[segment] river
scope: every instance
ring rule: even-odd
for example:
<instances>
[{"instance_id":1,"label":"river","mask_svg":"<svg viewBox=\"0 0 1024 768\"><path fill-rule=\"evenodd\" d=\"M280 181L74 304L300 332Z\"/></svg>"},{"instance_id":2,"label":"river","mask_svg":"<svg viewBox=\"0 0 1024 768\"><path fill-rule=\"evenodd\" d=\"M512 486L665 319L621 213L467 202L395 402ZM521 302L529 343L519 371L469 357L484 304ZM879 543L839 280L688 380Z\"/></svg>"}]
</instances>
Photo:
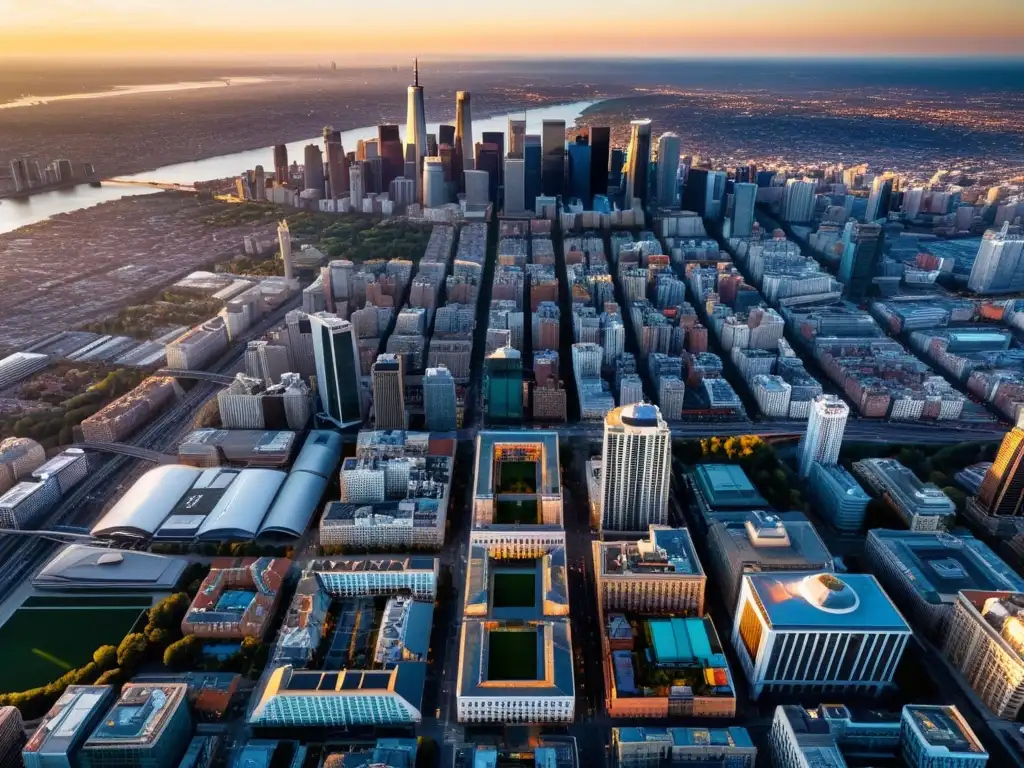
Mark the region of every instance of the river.
<instances>
[{"instance_id":1,"label":"river","mask_svg":"<svg viewBox=\"0 0 1024 768\"><path fill-rule=\"evenodd\" d=\"M85 185L38 194L26 199L8 199L0 202L0 233L10 232L18 228L39 222L59 214L68 213L133 195L152 194L159 191L138 187L111 184L96 188ZM252 150L170 165L124 177L131 180L191 184L195 182L234 176L261 163L270 176L273 172L272 146L257 150ZM498 115L473 121L473 132L476 139L485 131L507 132L508 117L527 118L527 133L540 133L540 121L548 119L565 120L567 126L573 125L582 112L594 103L589 101L571 103ZM374 125L342 132L342 142L346 151L354 151L357 140L376 138L378 128ZM309 143L323 144L321 136L288 143L289 162L302 159L304 146ZM436 134L440 122L428 123L427 132Z\"/></svg>"}]
</instances>

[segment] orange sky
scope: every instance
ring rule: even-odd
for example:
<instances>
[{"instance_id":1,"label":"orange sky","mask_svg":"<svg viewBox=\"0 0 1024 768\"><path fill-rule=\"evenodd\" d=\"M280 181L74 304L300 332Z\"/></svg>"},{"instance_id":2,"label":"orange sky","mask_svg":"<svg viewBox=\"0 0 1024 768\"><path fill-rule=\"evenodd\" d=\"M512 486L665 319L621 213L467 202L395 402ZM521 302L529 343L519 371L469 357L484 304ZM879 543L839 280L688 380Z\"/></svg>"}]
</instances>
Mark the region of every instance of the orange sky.
<instances>
[{"instance_id":1,"label":"orange sky","mask_svg":"<svg viewBox=\"0 0 1024 768\"><path fill-rule=\"evenodd\" d=\"M900 55L905 56L1024 55L1024 0L860 0L852 5L815 0L589 0L579 4L538 0L516 0L512 3L482 3L477 0L448 0L433 4L415 0L377 0L362 3L339 0L172 0L0 0L0 55L43 57L67 56L236 57L380 62L414 54L448 58L467 56L529 56L541 58L588 55L651 56L759 56ZM437 9L415 21L424 8Z\"/></svg>"}]
</instances>

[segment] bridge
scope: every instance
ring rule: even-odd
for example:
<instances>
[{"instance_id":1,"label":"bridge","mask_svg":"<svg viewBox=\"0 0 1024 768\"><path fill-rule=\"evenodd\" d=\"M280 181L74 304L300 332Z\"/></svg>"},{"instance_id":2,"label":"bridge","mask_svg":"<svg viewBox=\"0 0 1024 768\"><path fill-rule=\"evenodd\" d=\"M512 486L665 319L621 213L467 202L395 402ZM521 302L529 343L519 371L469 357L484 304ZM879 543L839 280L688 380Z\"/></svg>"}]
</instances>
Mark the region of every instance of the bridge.
<instances>
[{"instance_id":1,"label":"bridge","mask_svg":"<svg viewBox=\"0 0 1024 768\"><path fill-rule=\"evenodd\" d=\"M197 191L193 185L186 185L170 182L150 181L146 181L127 179L115 178L102 180L101 184L108 184L134 186L138 186L156 189L185 192L189 192L193 193Z\"/></svg>"},{"instance_id":2,"label":"bridge","mask_svg":"<svg viewBox=\"0 0 1024 768\"><path fill-rule=\"evenodd\" d=\"M187 379L200 380L222 385L229 385L235 380L234 376L202 371L179 369L162 368L154 373L155 376L163 376L172 377L178 379Z\"/></svg>"},{"instance_id":3,"label":"bridge","mask_svg":"<svg viewBox=\"0 0 1024 768\"><path fill-rule=\"evenodd\" d=\"M95 541L91 535L84 533L77 533L64 530L24 530L18 529L0 528L0 536L6 536L35 537L49 539L61 543L66 543L69 539L75 541L93 542Z\"/></svg>"},{"instance_id":4,"label":"bridge","mask_svg":"<svg viewBox=\"0 0 1024 768\"><path fill-rule=\"evenodd\" d=\"M178 457L145 448L123 443L99 442L74 443L66 447L100 452L118 454L158 464L173 464L178 463Z\"/></svg>"}]
</instances>

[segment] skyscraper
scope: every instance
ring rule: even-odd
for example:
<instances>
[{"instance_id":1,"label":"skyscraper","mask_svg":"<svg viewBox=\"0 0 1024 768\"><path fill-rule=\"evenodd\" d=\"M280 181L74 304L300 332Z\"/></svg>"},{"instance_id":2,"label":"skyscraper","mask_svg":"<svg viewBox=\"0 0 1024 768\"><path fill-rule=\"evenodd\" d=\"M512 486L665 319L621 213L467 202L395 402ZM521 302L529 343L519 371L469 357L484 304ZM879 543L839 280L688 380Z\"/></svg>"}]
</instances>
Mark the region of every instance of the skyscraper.
<instances>
[{"instance_id":1,"label":"skyscraper","mask_svg":"<svg viewBox=\"0 0 1024 768\"><path fill-rule=\"evenodd\" d=\"M589 130L590 136L591 158L591 177L590 192L591 198L595 195L606 195L608 188L610 141L610 128L591 126Z\"/></svg>"},{"instance_id":2,"label":"skyscraper","mask_svg":"<svg viewBox=\"0 0 1024 768\"><path fill-rule=\"evenodd\" d=\"M370 163L363 161L358 161L349 168L349 193L350 203L355 211L358 212L362 210L362 202L366 194L366 184L369 174L365 172L370 168Z\"/></svg>"},{"instance_id":3,"label":"skyscraper","mask_svg":"<svg viewBox=\"0 0 1024 768\"><path fill-rule=\"evenodd\" d=\"M274 146L274 167L275 179L279 184L284 185L289 182L288 161L288 153L286 144L278 144Z\"/></svg>"},{"instance_id":4,"label":"skyscraper","mask_svg":"<svg viewBox=\"0 0 1024 768\"><path fill-rule=\"evenodd\" d=\"M542 186L542 144L540 135L525 135L524 140L524 210L534 210L536 197L541 194Z\"/></svg>"},{"instance_id":5,"label":"skyscraper","mask_svg":"<svg viewBox=\"0 0 1024 768\"><path fill-rule=\"evenodd\" d=\"M844 291L849 298L856 300L866 296L882 256L884 235L881 226L873 223L861 224L851 221L846 224L842 240L844 248L838 271L839 280L844 284Z\"/></svg>"},{"instance_id":6,"label":"skyscraper","mask_svg":"<svg viewBox=\"0 0 1024 768\"><path fill-rule=\"evenodd\" d=\"M476 172L485 171L488 175L488 198L490 202L497 204L500 181L501 157L498 145L491 143L478 142L475 148L475 168Z\"/></svg>"},{"instance_id":7,"label":"skyscraper","mask_svg":"<svg viewBox=\"0 0 1024 768\"><path fill-rule=\"evenodd\" d=\"M375 428L379 430L401 430L406 428L406 421L402 356L385 352L379 355L372 367L371 374L375 420Z\"/></svg>"},{"instance_id":8,"label":"skyscraper","mask_svg":"<svg viewBox=\"0 0 1024 768\"><path fill-rule=\"evenodd\" d=\"M643 531L653 524L666 524L668 517L671 459L671 430L656 406L646 403L636 403L608 411L604 423L603 462L601 481L601 517L603 530Z\"/></svg>"},{"instance_id":9,"label":"skyscraper","mask_svg":"<svg viewBox=\"0 0 1024 768\"><path fill-rule=\"evenodd\" d=\"M423 87L419 85L418 74L418 58L414 62L414 83L408 87L408 102L406 136L405 142L406 148L406 161L410 159L409 147L414 148L415 173L413 177L416 181L417 187L416 201L422 201L422 181L420 177L424 158L427 154L426 147L426 132L424 98Z\"/></svg>"},{"instance_id":10,"label":"skyscraper","mask_svg":"<svg viewBox=\"0 0 1024 768\"><path fill-rule=\"evenodd\" d=\"M483 132L481 136L481 143L486 144L492 144L497 147L499 164L498 187L504 183L502 166L505 155L505 135L499 131L493 132Z\"/></svg>"},{"instance_id":11,"label":"skyscraper","mask_svg":"<svg viewBox=\"0 0 1024 768\"><path fill-rule=\"evenodd\" d=\"M675 203L678 185L678 180L681 140L678 134L672 132L666 132L659 137L658 149L656 191L658 205L672 207Z\"/></svg>"},{"instance_id":12,"label":"skyscraper","mask_svg":"<svg viewBox=\"0 0 1024 768\"><path fill-rule=\"evenodd\" d=\"M329 313L319 312L308 316L311 329L317 381L317 389L322 415L338 427L361 425L365 418L365 403L360 387L360 366L355 331L349 322Z\"/></svg>"},{"instance_id":13,"label":"skyscraper","mask_svg":"<svg viewBox=\"0 0 1024 768\"><path fill-rule=\"evenodd\" d=\"M323 158L320 148L313 144L307 144L304 150L304 188L307 190L315 190L322 196L324 193L324 177Z\"/></svg>"},{"instance_id":14,"label":"skyscraper","mask_svg":"<svg viewBox=\"0 0 1024 768\"><path fill-rule=\"evenodd\" d=\"M282 258L285 280L291 282L294 278L294 271L290 233L287 220L282 219L279 224L278 228L279 244Z\"/></svg>"},{"instance_id":15,"label":"skyscraper","mask_svg":"<svg viewBox=\"0 0 1024 768\"><path fill-rule=\"evenodd\" d=\"M867 203L864 222L873 222L879 219L886 219L889 213L894 181L892 177L878 176L874 179Z\"/></svg>"},{"instance_id":16,"label":"skyscraper","mask_svg":"<svg viewBox=\"0 0 1024 768\"><path fill-rule=\"evenodd\" d=\"M427 368L423 380L423 398L427 431L450 431L457 428L457 404L455 383L451 373L446 367L441 366L433 368Z\"/></svg>"},{"instance_id":17,"label":"skyscraper","mask_svg":"<svg viewBox=\"0 0 1024 768\"><path fill-rule=\"evenodd\" d=\"M608 178L609 186L617 189L621 189L622 183L622 172L625 162L625 152L620 148L615 148L610 151L609 169Z\"/></svg>"},{"instance_id":18,"label":"skyscraper","mask_svg":"<svg viewBox=\"0 0 1024 768\"><path fill-rule=\"evenodd\" d=\"M455 135L455 153L458 158L458 168L460 180L462 171L474 169L474 147L471 108L471 94L467 91L457 91L457 100Z\"/></svg>"},{"instance_id":19,"label":"skyscraper","mask_svg":"<svg viewBox=\"0 0 1024 768\"><path fill-rule=\"evenodd\" d=\"M591 148L587 142L587 136L577 136L576 141L568 145L568 177L569 181L568 196L578 198L582 203L585 209L589 209L591 202L590 186L591 176Z\"/></svg>"},{"instance_id":20,"label":"skyscraper","mask_svg":"<svg viewBox=\"0 0 1024 768\"><path fill-rule=\"evenodd\" d=\"M447 198L445 178L445 170L440 157L428 157L424 159L423 174L423 207L438 207L448 202Z\"/></svg>"},{"instance_id":21,"label":"skyscraper","mask_svg":"<svg viewBox=\"0 0 1024 768\"><path fill-rule=\"evenodd\" d=\"M542 194L549 196L556 196L564 194L565 174L565 135L566 125L564 120L544 120L542 124Z\"/></svg>"},{"instance_id":22,"label":"skyscraper","mask_svg":"<svg viewBox=\"0 0 1024 768\"><path fill-rule=\"evenodd\" d=\"M511 346L496 349L484 362L484 421L489 424L510 423L521 423L523 416L523 366L520 352Z\"/></svg>"},{"instance_id":23,"label":"skyscraper","mask_svg":"<svg viewBox=\"0 0 1024 768\"><path fill-rule=\"evenodd\" d=\"M331 200L338 200L349 191L349 178L347 162L341 140L341 133L328 126L323 129L327 170Z\"/></svg>"},{"instance_id":24,"label":"skyscraper","mask_svg":"<svg viewBox=\"0 0 1024 768\"><path fill-rule=\"evenodd\" d=\"M706 205L709 170L700 168L691 168L687 175L681 200L681 208L686 211L694 212L702 216L707 214Z\"/></svg>"},{"instance_id":25,"label":"skyscraper","mask_svg":"<svg viewBox=\"0 0 1024 768\"><path fill-rule=\"evenodd\" d=\"M381 159L381 182L384 190L388 190L392 181L404 174L404 151L401 140L398 126L391 124L378 125L378 148Z\"/></svg>"},{"instance_id":26,"label":"skyscraper","mask_svg":"<svg viewBox=\"0 0 1024 768\"><path fill-rule=\"evenodd\" d=\"M438 154L438 146L439 146L436 134L428 133L426 141L427 151L428 156L436 157Z\"/></svg>"},{"instance_id":27,"label":"skyscraper","mask_svg":"<svg viewBox=\"0 0 1024 768\"><path fill-rule=\"evenodd\" d=\"M983 293L1004 293L1024 291L1024 235L1009 233L1009 224L1007 220L999 231L993 230L986 231L976 256L968 282L968 288L973 291Z\"/></svg>"},{"instance_id":28,"label":"skyscraper","mask_svg":"<svg viewBox=\"0 0 1024 768\"><path fill-rule=\"evenodd\" d=\"M639 200L642 205L646 205L648 200L649 173L651 146L651 120L646 119L631 121L631 136L629 146L627 150L627 174L625 192L625 200L627 207L632 206L634 200Z\"/></svg>"},{"instance_id":29,"label":"skyscraper","mask_svg":"<svg viewBox=\"0 0 1024 768\"><path fill-rule=\"evenodd\" d=\"M508 150L509 154L521 156L524 150L524 140L527 122L525 118L521 119L514 119L509 116L508 125Z\"/></svg>"},{"instance_id":30,"label":"skyscraper","mask_svg":"<svg viewBox=\"0 0 1024 768\"><path fill-rule=\"evenodd\" d=\"M455 144L455 125L443 124L438 126L438 145L440 146L446 144L454 148Z\"/></svg>"},{"instance_id":31,"label":"skyscraper","mask_svg":"<svg viewBox=\"0 0 1024 768\"><path fill-rule=\"evenodd\" d=\"M509 213L517 213L526 210L525 203L525 167L523 159L509 156L505 161L504 212Z\"/></svg>"},{"instance_id":32,"label":"skyscraper","mask_svg":"<svg viewBox=\"0 0 1024 768\"><path fill-rule=\"evenodd\" d=\"M812 221L814 215L816 182L810 180L788 179L784 190L780 214L783 221L796 223Z\"/></svg>"},{"instance_id":33,"label":"skyscraper","mask_svg":"<svg viewBox=\"0 0 1024 768\"><path fill-rule=\"evenodd\" d=\"M984 478L977 495L976 502L985 514L1005 516L1024 516L1024 411L1015 427L1005 436L996 457Z\"/></svg>"},{"instance_id":34,"label":"skyscraper","mask_svg":"<svg viewBox=\"0 0 1024 768\"><path fill-rule=\"evenodd\" d=\"M798 450L799 472L801 478L808 478L813 463L837 464L846 423L849 413L849 408L843 400L833 395L823 394L815 398L811 404L807 430L800 443Z\"/></svg>"},{"instance_id":35,"label":"skyscraper","mask_svg":"<svg viewBox=\"0 0 1024 768\"><path fill-rule=\"evenodd\" d=\"M15 159L10 161L10 171L15 184L15 192L21 192L27 190L30 186L27 166L25 160Z\"/></svg>"},{"instance_id":36,"label":"skyscraper","mask_svg":"<svg viewBox=\"0 0 1024 768\"><path fill-rule=\"evenodd\" d=\"M736 183L733 188L733 209L731 223L731 236L736 237L748 237L752 236L757 192L757 185L752 183Z\"/></svg>"}]
</instances>

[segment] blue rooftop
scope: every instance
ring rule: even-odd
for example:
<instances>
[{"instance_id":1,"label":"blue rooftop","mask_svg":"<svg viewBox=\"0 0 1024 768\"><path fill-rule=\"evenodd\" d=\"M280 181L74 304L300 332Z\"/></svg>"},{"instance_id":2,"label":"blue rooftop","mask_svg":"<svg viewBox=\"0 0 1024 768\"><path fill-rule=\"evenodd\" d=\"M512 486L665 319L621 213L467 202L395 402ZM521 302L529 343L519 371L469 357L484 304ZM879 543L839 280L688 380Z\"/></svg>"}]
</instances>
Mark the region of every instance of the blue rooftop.
<instances>
[{"instance_id":1,"label":"blue rooftop","mask_svg":"<svg viewBox=\"0 0 1024 768\"><path fill-rule=\"evenodd\" d=\"M768 504L755 488L740 466L726 464L699 464L691 475L697 491L702 495L709 506L715 509L722 508L739 508L748 509L767 508Z\"/></svg>"}]
</instances>

